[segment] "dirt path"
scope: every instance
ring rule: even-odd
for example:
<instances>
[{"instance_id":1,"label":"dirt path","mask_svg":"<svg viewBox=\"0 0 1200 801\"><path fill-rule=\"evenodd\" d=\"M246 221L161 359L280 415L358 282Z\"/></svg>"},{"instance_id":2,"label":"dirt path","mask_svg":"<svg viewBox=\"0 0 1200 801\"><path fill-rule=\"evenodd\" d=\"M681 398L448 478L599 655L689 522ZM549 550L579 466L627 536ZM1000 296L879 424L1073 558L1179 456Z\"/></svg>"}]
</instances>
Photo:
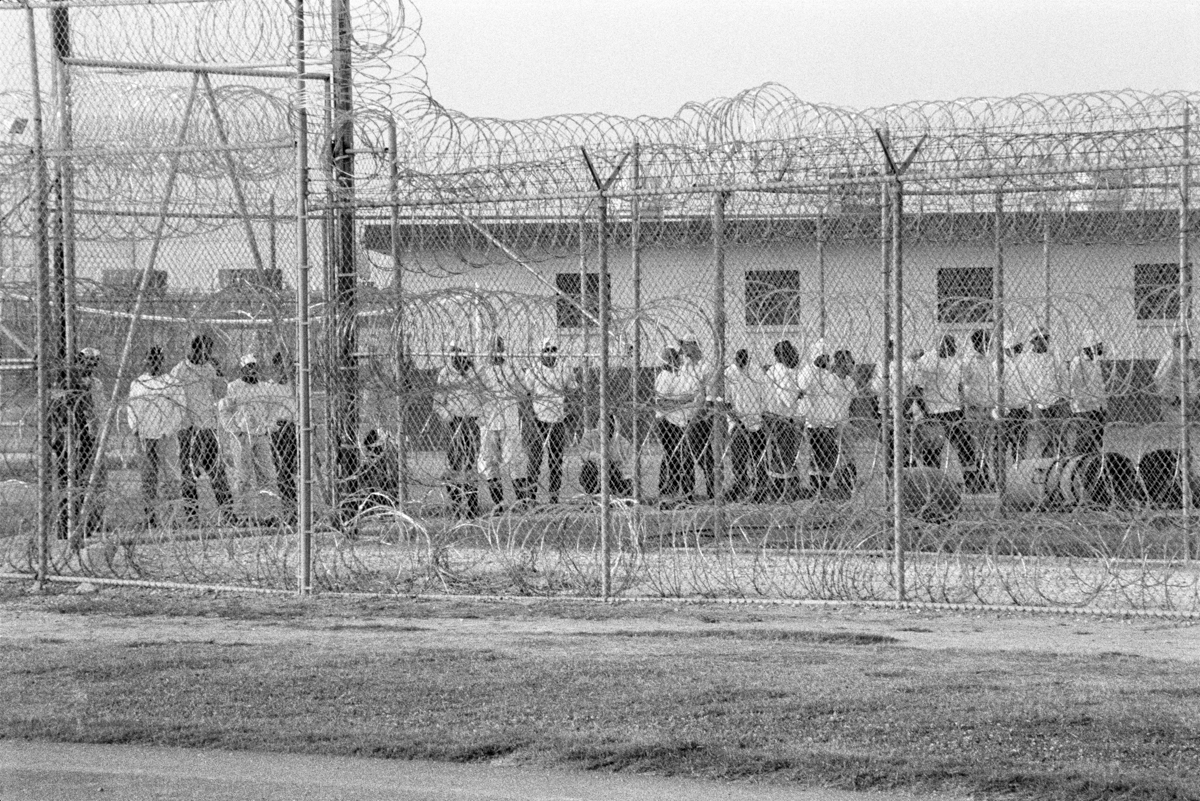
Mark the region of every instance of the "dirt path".
<instances>
[{"instance_id":1,"label":"dirt path","mask_svg":"<svg viewBox=\"0 0 1200 801\"><path fill-rule=\"evenodd\" d=\"M1127 654L1150 658L1200 662L1200 622L1144 618L1044 615L997 612L932 612L844 606L817 607L648 604L617 607L556 606L562 617L539 607L544 601L516 605L527 611L483 603L465 606L460 601L429 614L398 616L385 612L360 614L352 617L316 614L299 619L231 619L219 617L118 616L103 613L69 614L29 605L8 606L0 619L0 639L27 642L40 640L121 644L133 642L178 642L328 644L347 641L384 649L393 644L438 646L453 642L456 647L496 647L529 645L531 641L549 642L556 638L630 632L640 633L701 631L724 627L885 636L903 647L933 650L1021 651L1075 655ZM606 614L599 619L584 617L590 609Z\"/></svg>"},{"instance_id":2,"label":"dirt path","mask_svg":"<svg viewBox=\"0 0 1200 801\"><path fill-rule=\"evenodd\" d=\"M918 797L902 793L857 793L833 790L806 791L788 787L723 783L621 774L589 773L492 766L440 764L386 760L243 753L123 746L46 744L0 741L0 797L7 801L81 801L108 798L135 801L378 801L385 798L415 801L697 801L913 801ZM938 795L920 798L959 801L953 796Z\"/></svg>"}]
</instances>

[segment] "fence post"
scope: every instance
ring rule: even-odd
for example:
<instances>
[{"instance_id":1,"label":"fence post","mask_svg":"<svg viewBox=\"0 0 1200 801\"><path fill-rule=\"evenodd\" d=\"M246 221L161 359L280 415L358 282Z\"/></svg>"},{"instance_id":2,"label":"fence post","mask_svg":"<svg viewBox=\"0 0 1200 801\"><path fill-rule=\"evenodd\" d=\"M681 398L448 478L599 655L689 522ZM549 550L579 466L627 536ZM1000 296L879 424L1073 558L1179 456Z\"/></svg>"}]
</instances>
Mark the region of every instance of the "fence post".
<instances>
[{"instance_id":1,"label":"fence post","mask_svg":"<svg viewBox=\"0 0 1200 801\"><path fill-rule=\"evenodd\" d=\"M611 459L609 439L611 435L609 416L609 365L610 315L607 235L608 231L608 198L603 192L599 196L598 209L599 225L598 248L599 274L599 315L600 319L599 346L599 397L600 469L600 497L601 511L600 532L603 566L601 590L602 599L606 601L611 597L611 487L609 474Z\"/></svg>"},{"instance_id":2,"label":"fence post","mask_svg":"<svg viewBox=\"0 0 1200 801\"><path fill-rule=\"evenodd\" d=\"M309 345L309 283L310 277L308 227L308 129L305 69L305 47L304 0L296 0L294 24L297 93L297 201L296 213L297 235L297 288L296 303L297 325L297 367L298 459L297 532L300 545L298 591L302 594L312 593L313 554L312 549L312 457L311 372Z\"/></svg>"},{"instance_id":3,"label":"fence post","mask_svg":"<svg viewBox=\"0 0 1200 801\"><path fill-rule=\"evenodd\" d=\"M35 240L37 305L36 331L37 335L37 414L38 498L36 587L43 589L48 579L50 534L56 509L53 481L50 440L52 435L49 417L52 348L51 343L51 320L49 275L47 183L44 146L44 134L34 11L32 5L26 5L30 64L34 148Z\"/></svg>"},{"instance_id":4,"label":"fence post","mask_svg":"<svg viewBox=\"0 0 1200 801\"><path fill-rule=\"evenodd\" d=\"M880 440L884 449L884 479L886 507L890 518L896 513L892 505L896 502L895 481L892 452L902 444L896 440L892 424L892 365L894 354L891 345L891 305L892 301L891 286L891 192L889 183L882 183L880 187L880 233L883 313L882 326L882 348L880 362L880 392L878 397L880 418Z\"/></svg>"},{"instance_id":5,"label":"fence post","mask_svg":"<svg viewBox=\"0 0 1200 801\"><path fill-rule=\"evenodd\" d=\"M893 530L897 601L906 601L906 593L904 525L904 495L903 474L905 449L898 444L907 441L908 435L904 413L904 394L903 321L903 267L902 246L903 198L901 182L897 176L892 183L891 221L893 314L892 319L896 374L892 394L892 426L896 443L892 451L893 481Z\"/></svg>"},{"instance_id":6,"label":"fence post","mask_svg":"<svg viewBox=\"0 0 1200 801\"><path fill-rule=\"evenodd\" d=\"M357 295L357 256L355 200L354 109L353 87L351 14L348 0L332 0L331 12L333 44L331 77L334 111L332 138L333 177L335 192L335 204L333 233L334 303L337 313L335 369L330 372L337 385L331 389L334 411L331 434L336 442L336 496L333 500L339 522L344 523L344 513L349 511L347 501L357 491L358 467Z\"/></svg>"},{"instance_id":7,"label":"fence post","mask_svg":"<svg viewBox=\"0 0 1200 801\"><path fill-rule=\"evenodd\" d=\"M723 505L724 464L727 424L725 398L726 339L725 276L725 222L726 206L731 194L727 191L717 191L714 197L713 224L714 274L714 374L712 388L714 402L711 411L713 418L710 446L713 452L714 536L720 537L726 533L726 523Z\"/></svg>"},{"instance_id":8,"label":"fence post","mask_svg":"<svg viewBox=\"0 0 1200 801\"><path fill-rule=\"evenodd\" d=\"M819 336L824 339L827 335L827 298L826 275L824 210L818 213L816 224L817 254L819 290Z\"/></svg>"},{"instance_id":9,"label":"fence post","mask_svg":"<svg viewBox=\"0 0 1200 801\"><path fill-rule=\"evenodd\" d=\"M1007 472L1007 457L1005 451L1005 354L1004 347L1005 325L1004 290L1003 211L1003 194L997 190L994 199L993 233L994 268L993 273L993 345L995 356L995 391L992 415L995 434L993 445L993 473L996 486L998 509L1003 509L1006 490Z\"/></svg>"},{"instance_id":10,"label":"fence post","mask_svg":"<svg viewBox=\"0 0 1200 801\"><path fill-rule=\"evenodd\" d=\"M640 144L635 140L633 147L633 193L631 197L631 227L630 240L632 268L633 316L633 355L631 372L633 417L632 424L632 437L634 452L632 471L635 503L639 509L642 499L642 442L641 419L641 383L640 379L642 359L641 285L640 220Z\"/></svg>"},{"instance_id":11,"label":"fence post","mask_svg":"<svg viewBox=\"0 0 1200 801\"><path fill-rule=\"evenodd\" d=\"M405 331L403 309L403 267L400 255L399 230L399 169L398 142L395 118L390 115L388 122L390 159L389 195L390 203L390 249L393 266L393 292L395 305L397 399L400 404L400 415L397 442L397 502L402 510L407 507L407 433L409 388L402 380L402 375L407 379L406 352Z\"/></svg>"},{"instance_id":12,"label":"fence post","mask_svg":"<svg viewBox=\"0 0 1200 801\"><path fill-rule=\"evenodd\" d=\"M1190 168L1187 162L1190 157L1190 106L1185 103L1183 115L1183 134L1182 163L1180 175L1179 250L1178 282L1179 286L1179 316L1178 323L1180 334L1179 348L1180 412L1181 431L1180 438L1180 458L1182 501L1182 520L1186 559L1191 560L1194 545L1190 532L1190 518L1192 506L1191 483L1190 401L1191 343L1190 323L1191 315L1191 273L1189 261Z\"/></svg>"}]
</instances>

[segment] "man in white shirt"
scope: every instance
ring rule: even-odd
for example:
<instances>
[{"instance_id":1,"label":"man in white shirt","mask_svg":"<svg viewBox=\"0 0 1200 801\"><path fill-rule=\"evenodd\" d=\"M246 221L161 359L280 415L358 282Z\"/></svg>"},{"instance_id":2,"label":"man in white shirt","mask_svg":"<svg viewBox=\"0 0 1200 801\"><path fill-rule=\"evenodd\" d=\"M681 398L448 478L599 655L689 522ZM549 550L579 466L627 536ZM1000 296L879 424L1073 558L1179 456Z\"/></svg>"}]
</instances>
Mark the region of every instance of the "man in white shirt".
<instances>
[{"instance_id":1,"label":"man in white shirt","mask_svg":"<svg viewBox=\"0 0 1200 801\"><path fill-rule=\"evenodd\" d=\"M809 480L812 490L818 493L826 491L838 466L840 451L840 428L849 418L849 408L852 392L845 380L833 372L832 350L825 339L821 337L810 347L810 361L799 369L796 380L799 415L803 417L810 448Z\"/></svg>"},{"instance_id":2,"label":"man in white shirt","mask_svg":"<svg viewBox=\"0 0 1200 801\"><path fill-rule=\"evenodd\" d=\"M1004 403L1000 413L1004 449L1008 460L1011 464L1025 458L1032 421L1033 394L1031 390L1024 365L1026 354L1024 341L1006 331L1004 347L1004 373L1003 377Z\"/></svg>"},{"instance_id":3,"label":"man in white shirt","mask_svg":"<svg viewBox=\"0 0 1200 801\"><path fill-rule=\"evenodd\" d=\"M779 499L798 495L797 459L804 421L798 416L796 380L800 362L799 352L790 340L782 340L773 346L774 363L767 368L765 376L763 421L767 436L766 468L768 476L767 488L756 491L754 499L759 502Z\"/></svg>"},{"instance_id":4,"label":"man in white shirt","mask_svg":"<svg viewBox=\"0 0 1200 801\"><path fill-rule=\"evenodd\" d=\"M481 416L481 443L477 469L487 481L493 505L492 514L504 512L504 489L502 472L508 470L512 481L515 501L514 508L524 509L532 505L526 474L527 456L522 439L519 409L520 398L526 394L517 370L506 360L504 340L497 336L493 341L490 363L480 370L479 374L483 389Z\"/></svg>"},{"instance_id":5,"label":"man in white shirt","mask_svg":"<svg viewBox=\"0 0 1200 801\"><path fill-rule=\"evenodd\" d=\"M980 492L982 488L978 474L974 443L964 422L963 397L963 362L958 356L957 344L953 335L945 334L937 350L926 353L918 363L917 372L922 390L922 396L929 422L942 427L946 438L928 437L923 440L919 455L925 467L940 468L944 454L945 440L954 446L959 461L966 490L972 493Z\"/></svg>"},{"instance_id":6,"label":"man in white shirt","mask_svg":"<svg viewBox=\"0 0 1200 801\"><path fill-rule=\"evenodd\" d=\"M976 484L981 492L992 484L989 467L994 449L996 424L992 416L996 403L996 363L991 351L991 336L987 330L977 329L971 333L970 341L971 345L970 351L963 355L961 363L962 398L966 435L972 440L976 456Z\"/></svg>"},{"instance_id":7,"label":"man in white shirt","mask_svg":"<svg viewBox=\"0 0 1200 801\"><path fill-rule=\"evenodd\" d=\"M558 346L548 338L544 343L539 361L525 372L524 385L532 400L535 427L534 436L529 439L529 471L524 483L525 496L534 502L539 483L543 451L545 451L548 471L548 497L551 504L557 504L562 480L562 467L567 438L565 420L566 394L576 385L570 370L558 362Z\"/></svg>"},{"instance_id":8,"label":"man in white shirt","mask_svg":"<svg viewBox=\"0 0 1200 801\"><path fill-rule=\"evenodd\" d=\"M735 355L735 362L725 372L725 392L730 415L729 426L729 443L734 481L726 496L732 502L761 491L766 492L768 488L765 455L767 436L763 428L763 414L766 403L765 376L760 368L751 367L748 350L740 348Z\"/></svg>"},{"instance_id":9,"label":"man in white shirt","mask_svg":"<svg viewBox=\"0 0 1200 801\"><path fill-rule=\"evenodd\" d=\"M229 487L224 465L221 459L216 432L217 418L217 388L221 384L218 366L212 355L213 341L206 333L193 337L188 358L182 361L171 370L170 376L184 390L185 404L182 427L179 434L179 452L181 468L181 488L188 524L198 525L199 499L196 481L200 472L206 473L211 481L220 516L224 522L235 522L232 512L233 497Z\"/></svg>"},{"instance_id":10,"label":"man in white shirt","mask_svg":"<svg viewBox=\"0 0 1200 801\"><path fill-rule=\"evenodd\" d=\"M449 438L447 453L450 475L447 487L454 515L462 520L479 517L478 489L471 472L478 458L480 439L478 420L482 406L482 385L474 367L474 362L458 344L452 344L449 349L450 359L437 375L434 411L448 428Z\"/></svg>"},{"instance_id":11,"label":"man in white shirt","mask_svg":"<svg viewBox=\"0 0 1200 801\"><path fill-rule=\"evenodd\" d=\"M707 498L711 500L715 498L715 455L713 451L712 436L714 417L711 406L713 400L711 392L712 377L710 364L703 359L702 352L696 339L680 340L679 349L684 359L679 371L689 385L694 384L696 388L696 405L686 427L687 459L685 470L689 477L684 480L690 486L694 485L694 473L697 465L704 474Z\"/></svg>"},{"instance_id":12,"label":"man in white shirt","mask_svg":"<svg viewBox=\"0 0 1200 801\"><path fill-rule=\"evenodd\" d=\"M286 524L291 525L295 522L297 510L298 436L296 425L297 413L297 399L289 365L282 352L277 351L272 358L272 365L276 374L275 382L264 382L264 390L274 401L271 410L275 425L270 430L271 450L280 497L281 510Z\"/></svg>"},{"instance_id":13,"label":"man in white shirt","mask_svg":"<svg viewBox=\"0 0 1200 801\"><path fill-rule=\"evenodd\" d=\"M656 421L663 452L658 481L660 497L664 502L678 494L685 499L690 496L694 485L694 475L688 454L685 432L695 410L696 396L699 389L694 376L681 370L681 356L675 348L665 348L662 352L663 365L655 378Z\"/></svg>"},{"instance_id":14,"label":"man in white shirt","mask_svg":"<svg viewBox=\"0 0 1200 801\"><path fill-rule=\"evenodd\" d=\"M1071 409L1076 431L1074 455L1099 455L1102 451L1106 417L1107 392L1099 359L1104 353L1103 341L1091 331L1085 333L1080 351L1070 362L1068 367Z\"/></svg>"},{"instance_id":15,"label":"man in white shirt","mask_svg":"<svg viewBox=\"0 0 1200 801\"><path fill-rule=\"evenodd\" d=\"M240 361L240 377L229 383L225 397L218 402L219 417L225 431L233 435L237 450L235 461L235 492L244 496L276 485L273 471L270 433L277 425L276 400L271 386L259 380L257 357L252 353L244 355Z\"/></svg>"},{"instance_id":16,"label":"man in white shirt","mask_svg":"<svg viewBox=\"0 0 1200 801\"><path fill-rule=\"evenodd\" d=\"M1062 457L1065 452L1064 436L1066 423L1070 416L1070 409L1061 367L1055 355L1050 349L1050 335L1046 328L1038 326L1031 330L1028 350L1023 356L1019 364L1031 404L1031 412L1042 433L1042 458Z\"/></svg>"},{"instance_id":17,"label":"man in white shirt","mask_svg":"<svg viewBox=\"0 0 1200 801\"><path fill-rule=\"evenodd\" d=\"M153 345L147 352L145 363L146 371L131 383L127 405L127 419L130 430L136 438L143 457L142 470L143 522L148 529L157 526L157 501L160 469L169 440L177 435L182 425L186 398L183 390L174 379L164 373L164 362L162 348Z\"/></svg>"}]
</instances>

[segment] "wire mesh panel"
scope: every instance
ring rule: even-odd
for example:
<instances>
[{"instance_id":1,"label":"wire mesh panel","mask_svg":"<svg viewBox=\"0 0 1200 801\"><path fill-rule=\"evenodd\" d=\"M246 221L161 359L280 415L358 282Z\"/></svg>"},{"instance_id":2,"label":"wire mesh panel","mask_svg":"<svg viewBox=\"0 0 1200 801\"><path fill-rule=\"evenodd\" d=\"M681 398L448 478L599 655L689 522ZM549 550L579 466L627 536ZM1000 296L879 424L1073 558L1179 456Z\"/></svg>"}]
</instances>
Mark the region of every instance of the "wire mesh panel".
<instances>
[{"instance_id":1,"label":"wire mesh panel","mask_svg":"<svg viewBox=\"0 0 1200 801\"><path fill-rule=\"evenodd\" d=\"M518 122L466 118L434 102L425 83L417 14L411 5L240 2L5 9L27 26L28 57L0 97L9 137L0 149L0 499L5 567L34 574L346 590L871 599L1197 609L1192 473L1198 377L1191 351L1191 95L1123 93L913 103L859 111L814 105L770 84L656 119L582 115Z\"/></svg>"}]
</instances>

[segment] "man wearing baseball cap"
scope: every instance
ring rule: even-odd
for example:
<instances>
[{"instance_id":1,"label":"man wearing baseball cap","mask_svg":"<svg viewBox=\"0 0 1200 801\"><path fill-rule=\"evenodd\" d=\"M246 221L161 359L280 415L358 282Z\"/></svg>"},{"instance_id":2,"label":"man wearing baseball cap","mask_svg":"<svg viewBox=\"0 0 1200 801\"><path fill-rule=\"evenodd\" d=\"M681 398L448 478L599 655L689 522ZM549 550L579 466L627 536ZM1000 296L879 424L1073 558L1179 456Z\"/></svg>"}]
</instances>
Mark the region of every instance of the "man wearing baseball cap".
<instances>
[{"instance_id":1,"label":"man wearing baseball cap","mask_svg":"<svg viewBox=\"0 0 1200 801\"><path fill-rule=\"evenodd\" d=\"M234 491L247 502L261 490L274 489L276 484L271 453L270 432L276 425L276 402L271 389L259 380L257 355L248 352L239 362L240 376L228 384L225 397L218 404L221 425L233 438L235 445L235 466Z\"/></svg>"},{"instance_id":2,"label":"man wearing baseball cap","mask_svg":"<svg viewBox=\"0 0 1200 801\"><path fill-rule=\"evenodd\" d=\"M562 480L563 461L567 438L564 420L567 394L576 384L573 375L558 361L558 345L549 339L543 342L539 361L525 371L523 380L533 404L535 435L529 438L529 472L523 483L523 497L535 502L539 482L543 451L545 451L548 471L548 497L551 504L557 503Z\"/></svg>"}]
</instances>

